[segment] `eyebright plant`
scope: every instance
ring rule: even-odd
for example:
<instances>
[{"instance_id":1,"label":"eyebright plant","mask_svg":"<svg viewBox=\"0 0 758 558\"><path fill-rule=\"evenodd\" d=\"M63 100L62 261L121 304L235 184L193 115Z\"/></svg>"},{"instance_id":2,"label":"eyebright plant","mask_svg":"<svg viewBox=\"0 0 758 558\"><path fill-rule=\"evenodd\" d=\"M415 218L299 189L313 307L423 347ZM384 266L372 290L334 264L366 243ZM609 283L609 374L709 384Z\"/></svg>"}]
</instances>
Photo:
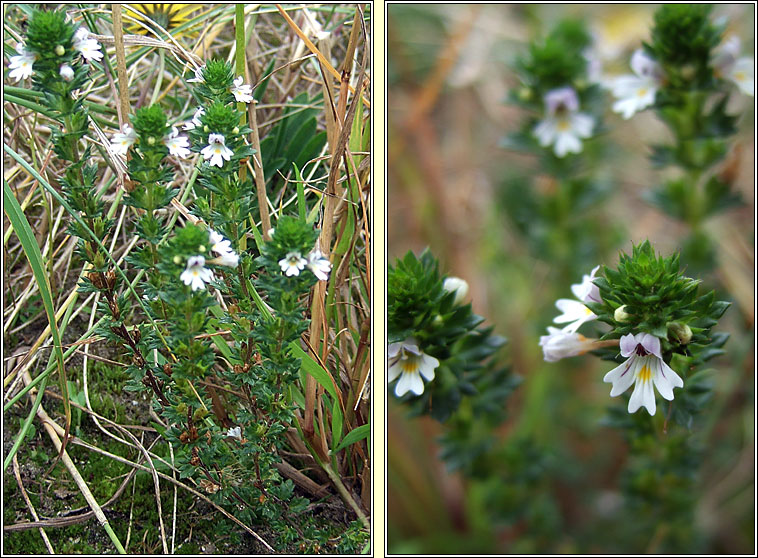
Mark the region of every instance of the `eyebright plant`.
<instances>
[{"instance_id":1,"label":"eyebright plant","mask_svg":"<svg viewBox=\"0 0 758 558\"><path fill-rule=\"evenodd\" d=\"M715 300L715 292L698 295L699 281L681 274L678 253L666 258L656 256L650 243L646 241L633 247L631 256L622 253L616 270L603 265L599 275L595 277L600 265L573 291L580 297L584 283L592 285L582 301L588 318L581 322L597 320L612 327L597 340L589 340L576 333L578 320L559 330L554 328L541 341L546 360L553 361L593 350L605 359L621 361L619 365L607 373L603 380L613 384L610 396L619 396L634 384L627 411L634 413L643 405L652 416L657 412L653 385L665 399L672 402L674 419L686 425L691 423L692 416L701 410L689 396L681 402L675 401L673 388L688 388L688 378L695 375L697 367L721 352L728 335L721 333L712 333L711 329L729 306L728 302Z\"/></svg>"},{"instance_id":2,"label":"eyebright plant","mask_svg":"<svg viewBox=\"0 0 758 558\"><path fill-rule=\"evenodd\" d=\"M77 30L60 10L34 11L24 44L10 60L11 79L31 79L54 123L52 139L55 153L66 167L59 181L74 219L68 231L78 238L77 253L86 264L79 291L99 293L102 319L96 333L120 347L129 357L127 390L149 393L154 411L162 422L155 427L175 449L175 463L181 477L192 477L214 502L227 508L244 523L266 523L279 532L284 545L295 536L325 540L322 532L303 535L298 517L307 511L308 501L295 493L295 484L279 472L282 450L291 447L287 437L297 430L296 401L301 398L301 337L310 324L307 312L310 291L319 281L329 282L332 264L324 246L316 246L320 231L304 218L307 212L302 199L296 217L279 213L264 242L255 222L259 204L251 178L243 168L254 152L244 137L251 132L235 103L252 103L252 91L225 61L211 60L195 70L193 117L183 125L157 105L141 107L112 136L107 151L126 166L124 204L134 210L136 244L126 259L127 270L119 269L104 246L114 229L95 184L99 170L90 142L82 142L89 133L89 116L79 95L87 88L89 67L104 58L98 43L84 29ZM197 179L191 179L195 202L181 227L167 210L178 194L175 162L189 157L197 162ZM334 456L313 454L326 469ZM134 310L134 295L141 310Z\"/></svg>"},{"instance_id":3,"label":"eyebright plant","mask_svg":"<svg viewBox=\"0 0 758 558\"><path fill-rule=\"evenodd\" d=\"M503 147L534 156L539 173L526 169L509 170L503 184L499 206L526 240L534 256L552 262L566 262L573 267L563 270L567 276L578 272L573 263L596 259L619 240L618 225L604 222L593 215L591 209L607 196L613 185L612 177L604 175L602 162L609 151L608 142L593 139L604 132L602 117L603 93L591 55L593 41L583 21L567 19L561 21L543 37L530 41L525 52L515 59L514 68L521 82L520 86L509 92L509 102L522 108L527 115L517 131L510 134L502 141ZM576 258L577 253L583 254L585 258Z\"/></svg>"},{"instance_id":4,"label":"eyebright plant","mask_svg":"<svg viewBox=\"0 0 758 558\"><path fill-rule=\"evenodd\" d=\"M504 419L506 399L518 383L516 376L496 363L496 353L506 342L504 338L494 335L492 326L482 326L484 318L473 313L471 304L466 302L468 286L461 278L440 276L437 259L426 249L418 258L411 252L388 267L388 371L390 387L414 415L428 414L445 425L445 432L440 440L443 450L443 458L450 468L470 471L478 459L486 452L488 445L481 443L483 438L492 440L492 429Z\"/></svg>"},{"instance_id":5,"label":"eyebright plant","mask_svg":"<svg viewBox=\"0 0 758 558\"><path fill-rule=\"evenodd\" d=\"M741 103L729 103L731 97L754 94L754 60L747 56L741 56L739 37L724 35L724 24L712 21L712 6L705 4L668 4L660 7L655 13L649 42L645 42L632 56L630 64L635 74L608 79L605 84L616 99L612 108L626 119L645 109L652 109L671 131L673 143L652 145L652 163L658 167L676 166L679 172L646 194L647 199L665 213L689 226L690 234L683 244L683 253L692 269L700 271L711 269L715 257L713 243L701 226L707 218L743 203L741 197L732 187L733 178L727 168L735 163L736 153L729 154L739 115L727 108Z\"/></svg>"}]
</instances>

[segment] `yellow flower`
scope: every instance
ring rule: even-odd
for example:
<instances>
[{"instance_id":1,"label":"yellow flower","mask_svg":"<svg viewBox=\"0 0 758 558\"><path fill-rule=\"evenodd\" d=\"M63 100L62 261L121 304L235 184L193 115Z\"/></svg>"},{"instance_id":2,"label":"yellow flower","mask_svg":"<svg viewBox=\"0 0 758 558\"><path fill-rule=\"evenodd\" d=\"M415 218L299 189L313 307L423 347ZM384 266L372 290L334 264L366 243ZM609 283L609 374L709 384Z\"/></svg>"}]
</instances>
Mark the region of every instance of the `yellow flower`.
<instances>
[{"instance_id":1,"label":"yellow flower","mask_svg":"<svg viewBox=\"0 0 758 558\"><path fill-rule=\"evenodd\" d=\"M139 21L140 23L131 22L128 28L130 32L143 35L154 34L159 31L159 27L176 36L195 33L192 28L183 30L178 33L172 33L173 30L191 20L190 15L203 6L198 4L128 4L126 10L126 15Z\"/></svg>"}]
</instances>

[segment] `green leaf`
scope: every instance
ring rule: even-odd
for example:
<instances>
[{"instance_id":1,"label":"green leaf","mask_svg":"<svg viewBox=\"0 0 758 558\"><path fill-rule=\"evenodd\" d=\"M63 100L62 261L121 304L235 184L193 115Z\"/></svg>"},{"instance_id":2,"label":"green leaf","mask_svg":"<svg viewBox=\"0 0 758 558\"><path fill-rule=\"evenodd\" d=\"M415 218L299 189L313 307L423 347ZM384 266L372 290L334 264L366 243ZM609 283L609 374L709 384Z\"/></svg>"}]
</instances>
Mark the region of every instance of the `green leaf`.
<instances>
[{"instance_id":1,"label":"green leaf","mask_svg":"<svg viewBox=\"0 0 758 558\"><path fill-rule=\"evenodd\" d=\"M354 443L367 438L370 436L370 424L364 424L350 431L342 440L334 451L335 453Z\"/></svg>"},{"instance_id":2,"label":"green leaf","mask_svg":"<svg viewBox=\"0 0 758 558\"><path fill-rule=\"evenodd\" d=\"M6 181L4 181L3 199L5 212L22 245L23 250L28 260L39 289L48 319L54 347L54 353L58 364L60 389L62 394L67 424L70 423L71 413L67 389L64 360L60 337L56 320L53 299L48 277L44 267L40 250L30 226L19 204ZM41 402L41 393L45 390L42 386L33 406L26 418L25 422L4 462L4 469L7 468L18 449L26 434Z\"/></svg>"},{"instance_id":3,"label":"green leaf","mask_svg":"<svg viewBox=\"0 0 758 558\"><path fill-rule=\"evenodd\" d=\"M337 394L337 387L333 379L330 374L298 345L293 340L289 345L293 353L296 357L301 359L301 366L307 373L314 377L319 384L336 400L342 400Z\"/></svg>"}]
</instances>

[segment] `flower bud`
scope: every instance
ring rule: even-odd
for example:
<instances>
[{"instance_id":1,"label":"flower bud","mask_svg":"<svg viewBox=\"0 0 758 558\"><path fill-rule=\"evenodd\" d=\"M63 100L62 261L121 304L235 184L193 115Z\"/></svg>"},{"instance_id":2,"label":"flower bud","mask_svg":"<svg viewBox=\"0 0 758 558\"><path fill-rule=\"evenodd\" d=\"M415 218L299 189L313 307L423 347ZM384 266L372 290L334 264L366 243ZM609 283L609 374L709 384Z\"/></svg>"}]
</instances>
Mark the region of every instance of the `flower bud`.
<instances>
[{"instance_id":1,"label":"flower bud","mask_svg":"<svg viewBox=\"0 0 758 558\"><path fill-rule=\"evenodd\" d=\"M207 133L208 131L209 133L210 129L208 125L204 125L203 127L203 131Z\"/></svg>"},{"instance_id":2,"label":"flower bud","mask_svg":"<svg viewBox=\"0 0 758 558\"><path fill-rule=\"evenodd\" d=\"M57 45L54 50L55 54L59 56L63 56L65 52L65 48L61 45Z\"/></svg>"},{"instance_id":3,"label":"flower bud","mask_svg":"<svg viewBox=\"0 0 758 558\"><path fill-rule=\"evenodd\" d=\"M60 66L59 73L63 80L68 82L72 80L74 76L74 71L69 64L64 64Z\"/></svg>"},{"instance_id":4,"label":"flower bud","mask_svg":"<svg viewBox=\"0 0 758 558\"><path fill-rule=\"evenodd\" d=\"M615 310L614 315L614 319L616 322L623 323L628 321L632 316L625 311L626 305L622 305Z\"/></svg>"},{"instance_id":5,"label":"flower bud","mask_svg":"<svg viewBox=\"0 0 758 558\"><path fill-rule=\"evenodd\" d=\"M455 293L454 304L458 305L462 303L468 294L469 286L465 280L457 277L449 277L444 280L443 285L444 291Z\"/></svg>"},{"instance_id":6,"label":"flower bud","mask_svg":"<svg viewBox=\"0 0 758 558\"><path fill-rule=\"evenodd\" d=\"M147 141L148 145L152 146L154 145L156 140L155 139L153 136L149 136L147 139Z\"/></svg>"},{"instance_id":7,"label":"flower bud","mask_svg":"<svg viewBox=\"0 0 758 558\"><path fill-rule=\"evenodd\" d=\"M235 126L232 131L233 134L238 134L240 130L239 129L239 128Z\"/></svg>"},{"instance_id":8,"label":"flower bud","mask_svg":"<svg viewBox=\"0 0 758 558\"><path fill-rule=\"evenodd\" d=\"M178 265L182 263L182 259L179 255L175 255L172 260L174 264Z\"/></svg>"},{"instance_id":9,"label":"flower bud","mask_svg":"<svg viewBox=\"0 0 758 558\"><path fill-rule=\"evenodd\" d=\"M690 328L687 324L683 324L678 322L672 322L667 325L668 331L671 337L672 337L680 343L684 345L690 343L692 336L692 332Z\"/></svg>"},{"instance_id":10,"label":"flower bud","mask_svg":"<svg viewBox=\"0 0 758 558\"><path fill-rule=\"evenodd\" d=\"M530 88L526 87L522 87L518 92L518 98L522 101L527 101L531 100L532 96L532 91Z\"/></svg>"},{"instance_id":11,"label":"flower bud","mask_svg":"<svg viewBox=\"0 0 758 558\"><path fill-rule=\"evenodd\" d=\"M198 246L198 250L200 253L204 253L206 250L206 249L205 245L200 245Z\"/></svg>"}]
</instances>

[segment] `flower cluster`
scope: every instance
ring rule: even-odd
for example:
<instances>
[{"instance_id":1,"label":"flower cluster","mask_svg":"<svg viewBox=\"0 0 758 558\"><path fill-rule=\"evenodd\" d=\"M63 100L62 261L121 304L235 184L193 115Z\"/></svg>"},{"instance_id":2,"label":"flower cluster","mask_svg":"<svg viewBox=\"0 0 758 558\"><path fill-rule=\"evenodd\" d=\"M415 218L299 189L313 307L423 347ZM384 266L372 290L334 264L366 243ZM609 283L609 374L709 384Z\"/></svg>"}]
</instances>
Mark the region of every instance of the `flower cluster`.
<instances>
[{"instance_id":1,"label":"flower cluster","mask_svg":"<svg viewBox=\"0 0 758 558\"><path fill-rule=\"evenodd\" d=\"M303 269L307 268L320 280L327 280L331 269L331 264L317 247L308 254L307 258L302 257L301 253L297 251L288 252L286 256L280 260L278 263L283 273L287 276L298 276Z\"/></svg>"},{"instance_id":2,"label":"flower cluster","mask_svg":"<svg viewBox=\"0 0 758 558\"><path fill-rule=\"evenodd\" d=\"M32 29L32 46L28 47L23 41L16 44L16 55L9 58L8 65L10 78L18 82L34 75L34 64L39 59L43 59L51 64L55 64L58 69L58 74L66 81L71 81L74 77L74 70L72 66L71 52L67 53L66 44L70 43L73 52L79 53L85 62L99 61L103 59L103 54L100 49L100 44L96 39L91 37L89 31L83 27L79 27L71 34L69 22L56 22L57 12L53 12L44 18L36 17L32 19L36 22L42 22L39 29ZM50 33L57 28L59 33ZM59 60L56 65L55 59Z\"/></svg>"},{"instance_id":3,"label":"flower cluster","mask_svg":"<svg viewBox=\"0 0 758 558\"><path fill-rule=\"evenodd\" d=\"M237 267L239 260L239 255L232 249L230 241L214 230L209 228L208 231L211 250L217 257L208 260L201 254L190 257L187 260L186 268L180 276L181 281L186 285L191 287L193 291L205 289L205 284L209 283L215 280L215 276L210 269L205 267L206 263L209 264L230 267ZM200 248L205 252L205 246L201 244Z\"/></svg>"},{"instance_id":4,"label":"flower cluster","mask_svg":"<svg viewBox=\"0 0 758 558\"><path fill-rule=\"evenodd\" d=\"M694 364L719 353L718 347L727 340L717 333L709 337L705 334L726 309L729 304L714 301L712 292L701 297L696 296L697 282L680 274L678 256L656 258L651 245L647 242L633 248L632 257L622 254L617 271L605 268L602 276L597 275L600 265L584 276L582 283L572 285L572 291L578 300L561 299L556 304L564 313L554 320L558 323L569 323L561 330L549 326L548 335L540 338L545 360L551 362L593 351L605 351L608 358L627 358L624 362L606 374L603 381L613 384L611 397L619 395L635 384L628 406L629 414L644 406L651 416L656 413L654 386L665 400L674 400L673 388L683 388L685 382L668 363L674 355L688 359ZM612 329L604 334L600 340L587 338L576 332L582 324L596 320L612 325ZM617 345L621 354L612 352Z\"/></svg>"},{"instance_id":5,"label":"flower cluster","mask_svg":"<svg viewBox=\"0 0 758 558\"><path fill-rule=\"evenodd\" d=\"M179 132L175 126L170 126L171 131L161 139L171 155L181 158L186 158L190 156L189 141L187 137L179 134ZM113 135L111 142L111 149L116 154L125 157L130 147L138 142L138 136L134 129L128 124L124 124L121 130ZM153 142L147 142L152 145L155 140L153 137Z\"/></svg>"}]
</instances>

